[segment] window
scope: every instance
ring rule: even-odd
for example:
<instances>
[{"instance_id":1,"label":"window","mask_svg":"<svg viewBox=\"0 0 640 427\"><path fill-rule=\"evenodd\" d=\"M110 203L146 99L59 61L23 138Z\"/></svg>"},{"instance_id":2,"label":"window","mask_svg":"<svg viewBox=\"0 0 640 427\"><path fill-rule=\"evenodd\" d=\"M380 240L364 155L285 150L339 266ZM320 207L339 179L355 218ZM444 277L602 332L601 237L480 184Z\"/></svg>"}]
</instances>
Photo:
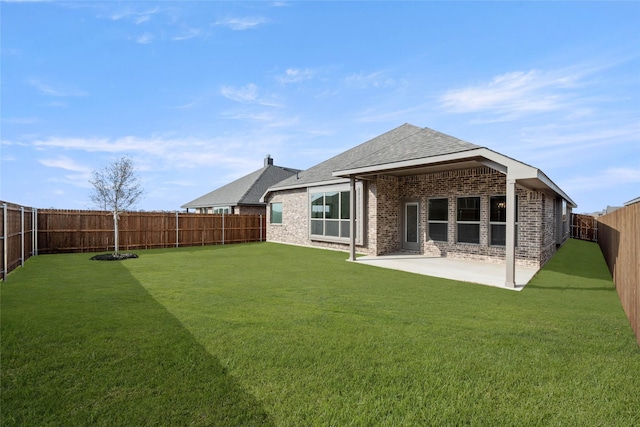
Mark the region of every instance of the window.
<instances>
[{"instance_id":1,"label":"window","mask_svg":"<svg viewBox=\"0 0 640 427\"><path fill-rule=\"evenodd\" d=\"M448 241L448 198L439 198L437 199L429 199L428 204L428 226L429 238L432 240L446 242Z\"/></svg>"},{"instance_id":2,"label":"window","mask_svg":"<svg viewBox=\"0 0 640 427\"><path fill-rule=\"evenodd\" d=\"M319 192L311 194L311 234L315 236L322 236L332 238L349 238L350 226L349 222L350 218L350 191L329 191L327 192Z\"/></svg>"},{"instance_id":3,"label":"window","mask_svg":"<svg viewBox=\"0 0 640 427\"><path fill-rule=\"evenodd\" d=\"M501 246L505 246L506 240L506 196L490 196L490 245ZM515 243L517 246L518 222L518 200L516 195L515 234Z\"/></svg>"},{"instance_id":4,"label":"window","mask_svg":"<svg viewBox=\"0 0 640 427\"><path fill-rule=\"evenodd\" d=\"M270 223L273 224L282 224L282 214L283 212L282 207L282 203L271 203L270 206Z\"/></svg>"},{"instance_id":5,"label":"window","mask_svg":"<svg viewBox=\"0 0 640 427\"><path fill-rule=\"evenodd\" d=\"M480 244L480 197L462 197L457 199L457 241L460 243L465 243Z\"/></svg>"},{"instance_id":6,"label":"window","mask_svg":"<svg viewBox=\"0 0 640 427\"><path fill-rule=\"evenodd\" d=\"M213 210L213 214L229 214L230 212L230 207L226 206L227 207L214 207Z\"/></svg>"}]
</instances>

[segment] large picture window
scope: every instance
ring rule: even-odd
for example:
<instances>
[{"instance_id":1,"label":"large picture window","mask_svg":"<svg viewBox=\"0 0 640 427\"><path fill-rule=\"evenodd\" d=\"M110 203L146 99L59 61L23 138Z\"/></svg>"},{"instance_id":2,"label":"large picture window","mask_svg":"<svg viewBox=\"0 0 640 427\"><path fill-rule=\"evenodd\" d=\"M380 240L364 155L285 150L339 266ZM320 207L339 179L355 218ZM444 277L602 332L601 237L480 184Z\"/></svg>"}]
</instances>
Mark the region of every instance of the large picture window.
<instances>
[{"instance_id":1,"label":"large picture window","mask_svg":"<svg viewBox=\"0 0 640 427\"><path fill-rule=\"evenodd\" d=\"M329 191L327 192L317 192L311 194L311 235L332 238L349 238L350 227L349 223L350 217L350 191Z\"/></svg>"},{"instance_id":2,"label":"large picture window","mask_svg":"<svg viewBox=\"0 0 640 427\"><path fill-rule=\"evenodd\" d=\"M428 226L429 238L434 241L448 242L448 198L435 198L433 199L429 199L428 204Z\"/></svg>"},{"instance_id":3,"label":"large picture window","mask_svg":"<svg viewBox=\"0 0 640 427\"><path fill-rule=\"evenodd\" d=\"M457 241L460 243L465 243L480 244L480 197L462 197L457 199Z\"/></svg>"},{"instance_id":4,"label":"large picture window","mask_svg":"<svg viewBox=\"0 0 640 427\"><path fill-rule=\"evenodd\" d=\"M506 196L490 196L490 244L497 246L505 246L506 240ZM518 223L518 200L516 195L515 224L515 243L517 247Z\"/></svg>"}]
</instances>

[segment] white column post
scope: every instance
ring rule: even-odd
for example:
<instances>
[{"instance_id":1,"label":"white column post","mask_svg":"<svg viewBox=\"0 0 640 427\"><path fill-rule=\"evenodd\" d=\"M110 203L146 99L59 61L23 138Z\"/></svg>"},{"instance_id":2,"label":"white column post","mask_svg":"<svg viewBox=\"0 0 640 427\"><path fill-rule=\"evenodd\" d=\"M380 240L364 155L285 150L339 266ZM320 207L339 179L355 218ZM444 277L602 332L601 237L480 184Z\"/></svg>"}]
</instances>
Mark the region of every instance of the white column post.
<instances>
[{"instance_id":1,"label":"white column post","mask_svg":"<svg viewBox=\"0 0 640 427\"><path fill-rule=\"evenodd\" d=\"M349 261L356 261L355 251L356 231L356 207L357 209L356 200L355 177L356 176L352 175L350 177L350 250Z\"/></svg>"},{"instance_id":2,"label":"white column post","mask_svg":"<svg viewBox=\"0 0 640 427\"><path fill-rule=\"evenodd\" d=\"M516 180L511 178L507 172L506 195L506 268L506 278L505 285L506 287L515 288L515 220L516 207L515 186Z\"/></svg>"}]
</instances>

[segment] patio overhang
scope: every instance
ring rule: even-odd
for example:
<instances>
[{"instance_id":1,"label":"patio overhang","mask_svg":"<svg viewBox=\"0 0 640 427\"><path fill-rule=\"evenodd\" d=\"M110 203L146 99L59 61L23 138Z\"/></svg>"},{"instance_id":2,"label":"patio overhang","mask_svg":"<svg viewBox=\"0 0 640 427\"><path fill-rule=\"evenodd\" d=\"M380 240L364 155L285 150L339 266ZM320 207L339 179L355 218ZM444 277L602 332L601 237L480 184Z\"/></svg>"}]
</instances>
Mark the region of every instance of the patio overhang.
<instances>
[{"instance_id":1,"label":"patio overhang","mask_svg":"<svg viewBox=\"0 0 640 427\"><path fill-rule=\"evenodd\" d=\"M357 179L370 180L378 175L407 176L485 166L509 176L508 178L516 180L517 184L523 187L537 190L546 189L553 191L562 198L573 208L577 207L575 202L540 170L531 166L483 147L474 149L430 157L413 159L395 162L366 165L356 165L352 168L334 171L333 176L337 178L349 178L354 175Z\"/></svg>"},{"instance_id":2,"label":"patio overhang","mask_svg":"<svg viewBox=\"0 0 640 427\"><path fill-rule=\"evenodd\" d=\"M505 253L506 269L505 286L511 288L516 287L515 274L515 199L516 185L532 189L548 189L567 202L569 206L576 207L575 203L554 183L542 172L538 169L483 147L477 148L423 158L409 159L395 162L368 164L366 159L362 159L355 162L350 167L332 172L335 178L348 178L353 183L356 179L367 180L372 180L378 175L409 176L451 170L456 170L483 166L488 167L506 175L506 240ZM352 237L351 242L351 253L353 253L355 244Z\"/></svg>"}]
</instances>

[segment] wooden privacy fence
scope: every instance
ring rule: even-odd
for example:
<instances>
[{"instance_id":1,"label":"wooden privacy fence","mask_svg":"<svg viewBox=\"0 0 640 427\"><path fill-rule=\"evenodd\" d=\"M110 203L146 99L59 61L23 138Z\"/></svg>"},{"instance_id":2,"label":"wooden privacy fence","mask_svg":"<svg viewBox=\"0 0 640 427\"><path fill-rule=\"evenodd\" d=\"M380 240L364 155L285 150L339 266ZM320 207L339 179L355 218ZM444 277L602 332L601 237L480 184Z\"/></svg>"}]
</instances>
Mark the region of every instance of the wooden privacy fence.
<instances>
[{"instance_id":1,"label":"wooden privacy fence","mask_svg":"<svg viewBox=\"0 0 640 427\"><path fill-rule=\"evenodd\" d=\"M34 208L21 206L5 202L0 201L1 206L2 218L0 222L0 236L2 240L1 249L1 276L3 280L9 272L18 267L24 265L24 262L30 257L37 254L36 223L35 217L38 211Z\"/></svg>"},{"instance_id":2,"label":"wooden privacy fence","mask_svg":"<svg viewBox=\"0 0 640 427\"><path fill-rule=\"evenodd\" d=\"M613 278L621 303L635 333L640 346L640 219L640 203L635 203L598 218L599 226L599 244Z\"/></svg>"},{"instance_id":3,"label":"wooden privacy fence","mask_svg":"<svg viewBox=\"0 0 640 427\"><path fill-rule=\"evenodd\" d=\"M114 251L114 232L113 213L104 211L41 209L29 208L2 202L2 217L0 233L2 237L2 280L12 270L22 265L29 256L40 254L110 251ZM119 227L119 247L121 251L184 246L213 245L264 241L266 234L266 217L262 215L219 215L171 212L128 212L120 214Z\"/></svg>"},{"instance_id":4,"label":"wooden privacy fence","mask_svg":"<svg viewBox=\"0 0 640 427\"><path fill-rule=\"evenodd\" d=\"M263 241L266 229L265 218L261 215L221 215L169 212L128 212L120 214L119 227L119 247L121 251L184 246L209 245ZM113 213L102 211L38 210L38 253L43 254L49 253L114 251Z\"/></svg>"},{"instance_id":5,"label":"wooden privacy fence","mask_svg":"<svg viewBox=\"0 0 640 427\"><path fill-rule=\"evenodd\" d=\"M570 229L571 237L576 239L585 240L596 242L598 241L598 219L589 215L575 214L571 214Z\"/></svg>"}]
</instances>

